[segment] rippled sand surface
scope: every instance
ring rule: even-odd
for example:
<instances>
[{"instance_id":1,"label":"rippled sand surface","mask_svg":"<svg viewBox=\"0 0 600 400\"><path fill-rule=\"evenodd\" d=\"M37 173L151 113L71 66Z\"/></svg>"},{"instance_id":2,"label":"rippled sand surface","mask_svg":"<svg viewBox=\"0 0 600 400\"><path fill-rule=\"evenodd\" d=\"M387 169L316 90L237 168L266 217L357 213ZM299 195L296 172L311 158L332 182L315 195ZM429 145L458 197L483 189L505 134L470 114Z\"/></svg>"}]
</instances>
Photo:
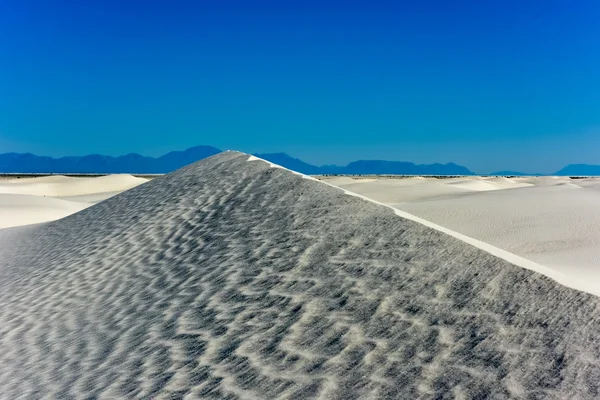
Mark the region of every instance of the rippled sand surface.
<instances>
[{"instance_id":1,"label":"rippled sand surface","mask_svg":"<svg viewBox=\"0 0 600 400\"><path fill-rule=\"evenodd\" d=\"M518 255L526 259L550 268L579 282L578 287L593 287L594 292L600 293L600 178L592 177L573 179L569 177L466 177L449 179L377 177L373 179L361 179L345 177L326 177L326 182L383 203L454 231Z\"/></svg>"},{"instance_id":2,"label":"rippled sand surface","mask_svg":"<svg viewBox=\"0 0 600 400\"><path fill-rule=\"evenodd\" d=\"M539 274L512 265L442 233L397 216L393 210L349 195L340 190L234 152L226 152L153 180L58 221L0 231L0 398L71 398L334 398L498 398L597 398L600 387L600 302L597 297L567 288Z\"/></svg>"}]
</instances>

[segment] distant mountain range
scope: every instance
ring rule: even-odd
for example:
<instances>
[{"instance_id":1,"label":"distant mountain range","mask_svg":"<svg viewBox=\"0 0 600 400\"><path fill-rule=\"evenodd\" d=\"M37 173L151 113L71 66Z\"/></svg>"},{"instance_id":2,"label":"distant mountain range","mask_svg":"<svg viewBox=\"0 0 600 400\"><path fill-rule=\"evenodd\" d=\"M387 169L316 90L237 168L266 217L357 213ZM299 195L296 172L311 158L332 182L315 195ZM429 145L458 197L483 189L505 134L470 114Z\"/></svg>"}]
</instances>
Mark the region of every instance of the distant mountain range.
<instances>
[{"instance_id":1,"label":"distant mountain range","mask_svg":"<svg viewBox=\"0 0 600 400\"><path fill-rule=\"evenodd\" d=\"M218 148L207 146L196 146L183 151L174 151L157 158L142 156L138 154L132 154L116 157L95 154L85 156L56 158L27 154L10 153L0 154L0 173L103 173L160 174L173 171L194 162L221 152ZM283 153L270 153L266 154L254 154L256 156L295 171L311 175L321 175L344 174L352 175L373 174L423 175L476 175L471 171L463 166L452 163L444 164L423 164L419 165L409 162L377 160L360 160L352 162L345 166L330 165L318 166L312 165ZM553 175L572 176L600 176L600 166L580 164L572 164L558 171ZM534 176L542 174L529 174L512 171L501 171L488 175L521 176Z\"/></svg>"},{"instance_id":2,"label":"distant mountain range","mask_svg":"<svg viewBox=\"0 0 600 400\"><path fill-rule=\"evenodd\" d=\"M157 158L142 156L138 154L128 154L123 156L115 157L96 154L78 157L70 157L54 158L34 155L29 153L24 154L10 153L0 154L0 172L9 173L140 173L164 173L169 172L196 161L221 152L218 148L207 146L200 146L181 151L174 151Z\"/></svg>"},{"instance_id":3,"label":"distant mountain range","mask_svg":"<svg viewBox=\"0 0 600 400\"><path fill-rule=\"evenodd\" d=\"M531 173L526 173L514 171L500 171L491 173L485 175L506 176L600 176L600 165L575 164L571 164L567 166L556 172L551 174Z\"/></svg>"},{"instance_id":4,"label":"distant mountain range","mask_svg":"<svg viewBox=\"0 0 600 400\"><path fill-rule=\"evenodd\" d=\"M198 146L182 151L174 151L157 158L132 154L116 157L100 155L90 155L78 157L70 157L54 158L34 155L29 153L24 154L10 153L0 154L0 173L116 173L155 174L168 173L194 162L221 152L221 150L210 146ZM256 156L298 172L314 175L321 174L403 174L426 175L475 175L465 167L453 163L445 164L417 165L409 162L403 162L372 160L362 160L353 162L345 166L328 165L324 166L315 166L307 163L283 153L273 153L269 154L255 154Z\"/></svg>"},{"instance_id":5,"label":"distant mountain range","mask_svg":"<svg viewBox=\"0 0 600 400\"><path fill-rule=\"evenodd\" d=\"M562 169L555 174L561 176L600 176L600 165L575 164L571 164Z\"/></svg>"},{"instance_id":6,"label":"distant mountain range","mask_svg":"<svg viewBox=\"0 0 600 400\"><path fill-rule=\"evenodd\" d=\"M475 175L473 172L462 166L453 163L443 164L430 164L418 165L410 162L375 160L361 160L352 162L345 166L328 165L320 166L315 166L307 163L283 153L272 153L268 154L256 154L256 156L295 171L311 175L319 175L342 174L354 175L371 174L392 174L415 175Z\"/></svg>"}]
</instances>

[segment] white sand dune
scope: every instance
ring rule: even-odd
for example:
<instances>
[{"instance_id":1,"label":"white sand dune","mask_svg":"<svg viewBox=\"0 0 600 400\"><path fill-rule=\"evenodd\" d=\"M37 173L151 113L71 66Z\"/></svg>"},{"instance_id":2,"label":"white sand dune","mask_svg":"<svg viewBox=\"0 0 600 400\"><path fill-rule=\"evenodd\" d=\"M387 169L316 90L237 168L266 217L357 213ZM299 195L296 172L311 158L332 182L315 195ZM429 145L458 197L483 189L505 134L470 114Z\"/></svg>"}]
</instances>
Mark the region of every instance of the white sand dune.
<instances>
[{"instance_id":1,"label":"white sand dune","mask_svg":"<svg viewBox=\"0 0 600 400\"><path fill-rule=\"evenodd\" d=\"M542 275L513 265L443 233L397 215L394 210L366 201L324 184L233 152L225 152L154 180L60 220L44 224L0 230L0 314L0 398L234 398L503 398L595 398L600 390L600 298L562 286Z\"/></svg>"},{"instance_id":2,"label":"white sand dune","mask_svg":"<svg viewBox=\"0 0 600 400\"><path fill-rule=\"evenodd\" d=\"M425 180L419 180L410 178L404 179L384 179L367 182L358 179L350 183L341 184L329 179L325 179L324 181L339 187L385 203L399 203L407 201L415 201L440 197L452 196L464 193L470 193L471 191L443 183L434 178L428 178Z\"/></svg>"},{"instance_id":3,"label":"white sand dune","mask_svg":"<svg viewBox=\"0 0 600 400\"><path fill-rule=\"evenodd\" d=\"M355 178L348 177L344 176L333 176L328 179L328 182L336 186L356 183L357 179ZM359 179L361 184L363 184L378 181L378 179L372 178L362 178L362 177Z\"/></svg>"},{"instance_id":4,"label":"white sand dune","mask_svg":"<svg viewBox=\"0 0 600 400\"><path fill-rule=\"evenodd\" d=\"M120 193L124 190L117 190L119 191L99 192L95 193L85 194L70 196L62 196L59 198L66 200L76 202L90 203L94 204L98 202L103 201Z\"/></svg>"},{"instance_id":5,"label":"white sand dune","mask_svg":"<svg viewBox=\"0 0 600 400\"><path fill-rule=\"evenodd\" d=\"M585 283L587 287L594 284L600 292L600 195L598 178L577 179L573 180L567 177L489 178L472 177L458 180L431 180L417 184L408 182L404 179L383 179L363 185L359 180L338 185L343 188L411 213L465 235L482 241L546 266ZM489 185L491 180L496 189L483 191L482 184ZM451 186L455 191L449 191L443 186ZM515 184L526 186L516 188Z\"/></svg>"},{"instance_id":6,"label":"white sand dune","mask_svg":"<svg viewBox=\"0 0 600 400\"><path fill-rule=\"evenodd\" d=\"M54 176L35 178L28 178L5 181L0 181L0 193L58 197L67 196L88 195L94 193L111 192L127 190L140 184L147 182L145 178L139 178L125 174L118 174L99 177L78 178L59 176Z\"/></svg>"},{"instance_id":7,"label":"white sand dune","mask_svg":"<svg viewBox=\"0 0 600 400\"><path fill-rule=\"evenodd\" d=\"M490 178L484 178L486 182L495 184L500 187L508 189L509 188L513 188L533 186L535 185L531 182L527 182L518 178L496 177Z\"/></svg>"},{"instance_id":8,"label":"white sand dune","mask_svg":"<svg viewBox=\"0 0 600 400\"><path fill-rule=\"evenodd\" d=\"M448 184L459 188L476 191L486 191L510 189L533 186L533 184L524 182L518 182L511 179L500 177L487 179L479 177L468 178L450 182Z\"/></svg>"},{"instance_id":9,"label":"white sand dune","mask_svg":"<svg viewBox=\"0 0 600 400\"><path fill-rule=\"evenodd\" d=\"M90 205L54 198L28 195L14 194L0 194L0 228L4 228L56 220L80 211Z\"/></svg>"},{"instance_id":10,"label":"white sand dune","mask_svg":"<svg viewBox=\"0 0 600 400\"><path fill-rule=\"evenodd\" d=\"M61 175L48 175L50 176L28 177L30 176L16 178L8 176L4 177L0 181L1 184L10 183L15 183L19 184L28 183L63 183L79 179L81 178L72 177Z\"/></svg>"},{"instance_id":11,"label":"white sand dune","mask_svg":"<svg viewBox=\"0 0 600 400\"><path fill-rule=\"evenodd\" d=\"M46 177L0 180L0 228L47 222L65 217L131 188L147 182L146 179L134 177L130 175L114 175L84 178L55 175Z\"/></svg>"}]
</instances>

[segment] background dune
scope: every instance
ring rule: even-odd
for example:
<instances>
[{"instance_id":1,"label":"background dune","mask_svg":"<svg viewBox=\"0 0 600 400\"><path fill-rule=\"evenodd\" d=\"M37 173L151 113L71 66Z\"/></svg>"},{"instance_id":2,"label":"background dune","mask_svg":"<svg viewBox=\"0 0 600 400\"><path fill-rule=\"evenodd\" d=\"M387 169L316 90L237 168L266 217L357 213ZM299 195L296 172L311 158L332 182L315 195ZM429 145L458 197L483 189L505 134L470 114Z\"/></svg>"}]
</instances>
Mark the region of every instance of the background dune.
<instances>
[{"instance_id":1,"label":"background dune","mask_svg":"<svg viewBox=\"0 0 600 400\"><path fill-rule=\"evenodd\" d=\"M138 178L131 175L121 174L87 178L60 176L53 176L34 178L29 178L0 181L0 193L19 194L60 197L66 196L85 195L96 193L120 191L129 189L147 181L145 178Z\"/></svg>"},{"instance_id":2,"label":"background dune","mask_svg":"<svg viewBox=\"0 0 600 400\"><path fill-rule=\"evenodd\" d=\"M130 175L114 175L84 178L54 175L42 177L0 180L0 228L4 228L50 221L65 217L126 190L146 182L147 179L134 177Z\"/></svg>"},{"instance_id":3,"label":"background dune","mask_svg":"<svg viewBox=\"0 0 600 400\"><path fill-rule=\"evenodd\" d=\"M0 194L0 228L31 224L59 219L79 211L90 205L53 198L49 198L38 196L15 194Z\"/></svg>"}]
</instances>

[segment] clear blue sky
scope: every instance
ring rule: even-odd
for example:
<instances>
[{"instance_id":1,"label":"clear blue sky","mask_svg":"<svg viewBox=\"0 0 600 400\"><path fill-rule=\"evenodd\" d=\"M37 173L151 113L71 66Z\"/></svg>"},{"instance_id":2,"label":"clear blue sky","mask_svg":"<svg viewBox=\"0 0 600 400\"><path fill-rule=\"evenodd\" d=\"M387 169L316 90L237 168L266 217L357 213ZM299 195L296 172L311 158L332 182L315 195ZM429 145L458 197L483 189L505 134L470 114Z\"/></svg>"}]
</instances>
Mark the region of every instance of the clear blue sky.
<instances>
[{"instance_id":1,"label":"clear blue sky","mask_svg":"<svg viewBox=\"0 0 600 400\"><path fill-rule=\"evenodd\" d=\"M97 153L116 155L134 152L152 156L201 144L250 152L283 151L312 163L344 163L358 158L402 160L424 163L454 161L481 173L501 169L552 172L569 163L600 163L600 2L523 0L485 1L227 1L4 0L0 2L0 152L16 151L55 156Z\"/></svg>"}]
</instances>

